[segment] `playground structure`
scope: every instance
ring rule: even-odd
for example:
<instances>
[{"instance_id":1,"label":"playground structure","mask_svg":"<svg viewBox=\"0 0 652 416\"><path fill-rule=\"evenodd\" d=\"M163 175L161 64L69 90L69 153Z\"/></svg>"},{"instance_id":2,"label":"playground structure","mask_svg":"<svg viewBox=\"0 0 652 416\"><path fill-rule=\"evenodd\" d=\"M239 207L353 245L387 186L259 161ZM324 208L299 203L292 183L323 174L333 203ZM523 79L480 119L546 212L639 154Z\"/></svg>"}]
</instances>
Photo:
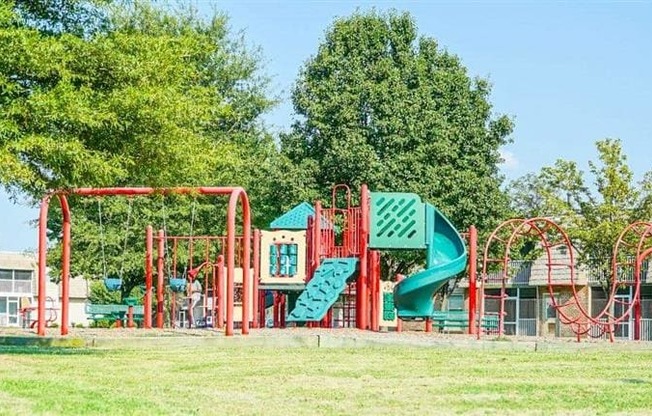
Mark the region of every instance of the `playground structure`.
<instances>
[{"instance_id":1,"label":"playground structure","mask_svg":"<svg viewBox=\"0 0 652 416\"><path fill-rule=\"evenodd\" d=\"M611 269L608 276L603 276L603 284L606 288L606 297L600 306L588 308L586 281L581 285L578 275L574 248L566 232L558 225L548 218L527 219L511 219L498 226L487 240L484 251L480 292L480 316L493 315L498 325L493 331L476 331L478 338L484 333L493 333L501 336L505 334L505 324L507 292L507 284L514 281L519 270L510 266L512 253L520 240L530 240L542 254L540 258L545 269L545 283L551 303L559 322L569 328L578 341L583 336L613 340L616 334L632 323L634 340L640 340L642 324L641 301L641 286L647 267L647 260L652 252L652 224L645 222L632 223L622 231L615 244L610 261ZM484 308L489 301L498 305L490 315ZM564 300L554 294L560 290L567 292ZM487 289L490 283L494 284L493 289ZM564 253L558 256L557 251Z\"/></svg>"},{"instance_id":2,"label":"playground structure","mask_svg":"<svg viewBox=\"0 0 652 416\"><path fill-rule=\"evenodd\" d=\"M168 290L170 308L168 321L170 327L210 327L223 328L225 323L227 280L228 270L225 266L224 258L227 254L228 241L226 236L167 236L163 230L159 230L155 238L151 227L146 230L146 282L153 281L153 252L154 240L157 244L156 275L156 328L164 328L166 286ZM243 235L236 235L234 249L236 253L233 275L234 294L233 305L233 321L242 327L243 305L245 283L244 250ZM258 279L252 277L258 275L258 248L255 242L259 238L258 230L253 231L253 266L248 270L247 299L252 299L248 306L247 316L254 317L257 312L258 300L252 296L257 292ZM186 251L182 257L179 253L181 246L185 244ZM254 328L258 328L258 321L253 318L251 323ZM146 285L145 290L151 292L154 288ZM201 246L198 254L196 249L197 245Z\"/></svg>"},{"instance_id":3,"label":"playground structure","mask_svg":"<svg viewBox=\"0 0 652 416\"><path fill-rule=\"evenodd\" d=\"M355 321L356 328L378 330L381 322L396 323L396 317L383 318L379 249L418 249L426 251L426 269L397 283L393 301L398 318L430 321L434 308L431 300L438 288L465 269L467 252L461 236L441 213L414 194L369 192L363 185L358 206L352 206L352 196L349 187L339 186L333 190L332 208L322 208L319 202L315 203L314 214L298 218L305 228L297 232L296 221L289 228L251 233L248 199L242 188L86 188L53 192L43 197L39 228L39 300L37 333L42 336L45 332L44 307L41 301L45 293L46 225L50 198L56 195L61 203L63 222L61 335L68 333L67 311L68 307L67 281L69 277L71 229L70 212L66 195L92 196L174 194L230 195L226 237L195 236L167 236L160 230L158 234L158 256L156 264L156 327L163 327L166 248L169 239L175 248L180 240L186 240L190 245L199 240L220 241L221 254L214 258L208 256L195 268L191 256L184 276L180 277L175 253L171 258L173 272L168 272L168 284L173 294L183 292L182 287L204 271L204 291L203 316L219 328L224 324L226 335L233 335L236 274L241 274L241 328L243 334L248 334L250 324L257 328L264 320L264 305L275 305L277 325L286 320L286 310L281 314L279 309L287 305L287 322L305 323L309 326L333 326L333 306L345 289L355 300L344 306L345 317L340 320L348 325ZM146 233L145 287L143 327L152 328L153 255L154 241L152 227ZM243 236L235 236L235 212L238 199L243 203ZM120 278L105 278L106 287L120 288ZM337 192L344 192L345 207L337 207Z\"/></svg>"},{"instance_id":4,"label":"playground structure","mask_svg":"<svg viewBox=\"0 0 652 416\"><path fill-rule=\"evenodd\" d=\"M247 196L242 188L87 188L50 193L42 200L39 230L39 296L37 333L43 336L45 329L45 305L41 304L45 275L45 226L49 201L54 195L60 200L63 216L61 335L67 334L67 284L70 256L71 223L66 194L89 196L175 194L230 195L226 236L169 236L162 229L155 235L151 226L146 229L145 292L142 308L136 306L144 328L163 327L166 320L173 327L186 325L224 328L226 335L233 335L236 323L245 335L251 327L301 325L326 328L348 327L376 331L382 328L401 330L404 320L424 321L426 332L432 331L433 323L441 330L453 329L478 336L514 334L507 329L509 293L519 271L512 266L513 254L524 241L541 252L539 259L545 276L541 286L546 288L557 320L579 339L583 336L614 338L626 320L633 319L634 339L641 339L641 276L651 252L652 223L634 223L625 229L614 246L608 296L599 311L586 307L586 290L580 288L574 249L565 231L548 218L511 219L498 226L486 240L481 261L477 256L477 232L473 226L462 235L441 212L412 193L372 192L362 185L358 206L353 205L353 195L346 185L333 187L330 207L302 203L271 223L268 230L252 230ZM398 276L395 282L381 279L380 250L425 250L425 268L406 277ZM455 308L435 306L434 297L446 283L461 275L466 269L468 278L461 280L468 293ZM243 235L235 235L235 214L238 200L243 206ZM119 288L119 279L107 278L107 287ZM622 297L622 288L629 288L632 296ZM165 308L166 293L169 300L169 316ZM152 293L157 304L152 308ZM183 245L185 255L178 255ZM567 294L560 298L559 290Z\"/></svg>"},{"instance_id":5,"label":"playground structure","mask_svg":"<svg viewBox=\"0 0 652 416\"><path fill-rule=\"evenodd\" d=\"M61 271L61 335L68 335L69 281L70 275L71 233L72 226L70 209L66 195L91 196L112 196L121 195L128 196L162 194L192 194L229 196L227 216L227 260L226 305L226 335L233 335L233 302L235 258L235 220L238 201L242 205L243 229L243 256L245 265L250 262L251 248L251 223L248 196L242 187L206 187L142 188L80 188L62 191L56 191L46 194L41 201L38 232L38 314L37 333L41 336L45 335L46 313L45 302L46 298L47 258L47 221L50 201L55 195L60 202L63 220ZM151 290L146 290L144 298L144 328L151 328ZM249 330L248 325L247 307L242 309L242 333L247 334ZM243 280L244 290L243 304L248 305L247 297L249 280L247 275ZM146 273L146 287L152 287L151 273Z\"/></svg>"}]
</instances>

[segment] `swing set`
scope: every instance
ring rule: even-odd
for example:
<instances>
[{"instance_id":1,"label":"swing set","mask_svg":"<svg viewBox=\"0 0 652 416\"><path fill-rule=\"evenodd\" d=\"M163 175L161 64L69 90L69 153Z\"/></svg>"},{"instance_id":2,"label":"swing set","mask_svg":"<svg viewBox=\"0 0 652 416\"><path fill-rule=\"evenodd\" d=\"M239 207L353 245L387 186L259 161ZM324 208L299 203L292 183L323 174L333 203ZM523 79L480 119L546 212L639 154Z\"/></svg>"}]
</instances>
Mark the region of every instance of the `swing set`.
<instances>
[{"instance_id":1,"label":"swing set","mask_svg":"<svg viewBox=\"0 0 652 416\"><path fill-rule=\"evenodd\" d=\"M115 196L182 195L199 195L229 196L227 215L227 234L224 238L222 264L226 263L226 296L220 297L225 300L226 307L217 309L226 312L224 317L225 325L225 335L230 336L234 334L234 315L236 252L241 251L242 264L247 265L251 264L251 218L248 196L242 187L176 187L168 188L127 187L123 188L79 188L49 192L41 200L38 233L38 312L37 335L45 336L46 318L47 238L47 224L50 201L56 195L61 207L63 223L61 265L61 335L68 335L70 261L71 255L71 210L66 196L71 195L88 197ZM143 327L152 329L152 264L153 234L152 227L147 227L146 248L144 311ZM157 300L157 326L162 328L163 310L163 274L165 231L159 230ZM249 333L250 288L249 267L242 267L242 319L241 331L244 336ZM105 286L110 290L120 290L123 284L122 277L128 232L126 232L123 250L121 270L119 276L107 276L103 235L101 239ZM242 226L243 232L239 250L236 246L236 213L239 202L242 208ZM170 288L182 291L181 287L187 285L184 277L170 276L169 282ZM190 262L187 274L200 272ZM102 214L101 203L98 207L100 222L100 229L102 234ZM129 227L132 206L130 201L127 223ZM190 241L195 240L190 235Z\"/></svg>"},{"instance_id":2,"label":"swing set","mask_svg":"<svg viewBox=\"0 0 652 416\"><path fill-rule=\"evenodd\" d=\"M108 291L112 292L121 290L123 285L122 277L124 273L124 266L126 251L127 250L128 236L133 206L133 202L131 198L129 198L128 203L127 217L125 227L125 234L120 263L120 270L117 276L112 276L107 273L107 268L104 230L102 206L100 197L98 200L98 216L100 235L100 244L102 261L104 284Z\"/></svg>"},{"instance_id":3,"label":"swing set","mask_svg":"<svg viewBox=\"0 0 652 416\"><path fill-rule=\"evenodd\" d=\"M224 262L227 246L227 237L210 235L168 235L161 229L155 237L151 225L146 232L146 265L157 263L157 278L155 289L157 302L156 313L156 328L164 328L164 300L167 288L170 292L170 314L169 322L171 327L184 326L185 321L189 327L208 327L223 328L225 321L225 279L227 275ZM244 286L243 276L244 264L243 254L244 244L243 236L235 236L235 249L236 253L234 285L234 316L239 317L238 309L243 307L242 301ZM254 264L252 270L254 278L248 287L250 300L248 316L254 329L258 327L258 299L252 295L258 291L256 278L259 268ZM155 263L153 246L157 245L158 257ZM146 269L146 274L154 273L151 267ZM254 262L256 257L256 247L254 247ZM241 323L236 317L233 323Z\"/></svg>"}]
</instances>

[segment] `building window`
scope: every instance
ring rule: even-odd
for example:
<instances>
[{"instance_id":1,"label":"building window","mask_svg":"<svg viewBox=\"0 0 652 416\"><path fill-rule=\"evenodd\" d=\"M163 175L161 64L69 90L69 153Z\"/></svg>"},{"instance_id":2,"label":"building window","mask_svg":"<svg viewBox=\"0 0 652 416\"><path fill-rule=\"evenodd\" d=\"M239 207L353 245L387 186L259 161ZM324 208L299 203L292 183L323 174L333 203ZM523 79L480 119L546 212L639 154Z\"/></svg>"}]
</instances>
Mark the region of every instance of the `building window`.
<instances>
[{"instance_id":1,"label":"building window","mask_svg":"<svg viewBox=\"0 0 652 416\"><path fill-rule=\"evenodd\" d=\"M0 269L0 293L7 293L32 294L32 284L33 272L30 270L22 270Z\"/></svg>"}]
</instances>

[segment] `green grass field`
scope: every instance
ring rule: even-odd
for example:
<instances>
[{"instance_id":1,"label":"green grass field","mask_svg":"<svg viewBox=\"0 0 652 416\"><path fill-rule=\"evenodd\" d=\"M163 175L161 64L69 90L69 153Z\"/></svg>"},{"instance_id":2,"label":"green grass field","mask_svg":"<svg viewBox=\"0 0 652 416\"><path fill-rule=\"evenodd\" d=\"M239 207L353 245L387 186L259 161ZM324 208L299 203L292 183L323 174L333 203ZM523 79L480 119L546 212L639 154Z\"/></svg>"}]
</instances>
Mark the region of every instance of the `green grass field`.
<instances>
[{"instance_id":1,"label":"green grass field","mask_svg":"<svg viewBox=\"0 0 652 416\"><path fill-rule=\"evenodd\" d=\"M588 414L620 412L647 414L652 411L652 351L516 352L399 347L346 349L324 348L209 348L203 347L173 348L65 349L18 347L1 347L0 352L0 415L39 414L250 414L273 415L352 414L426 415L447 413Z\"/></svg>"}]
</instances>

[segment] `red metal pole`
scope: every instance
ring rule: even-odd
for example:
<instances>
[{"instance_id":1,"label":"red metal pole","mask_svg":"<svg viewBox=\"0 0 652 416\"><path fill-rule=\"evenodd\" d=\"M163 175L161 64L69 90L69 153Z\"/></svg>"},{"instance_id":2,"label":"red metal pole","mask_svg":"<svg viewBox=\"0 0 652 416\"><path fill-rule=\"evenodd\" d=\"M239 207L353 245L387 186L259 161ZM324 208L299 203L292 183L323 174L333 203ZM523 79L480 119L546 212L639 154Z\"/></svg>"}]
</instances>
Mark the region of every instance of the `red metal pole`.
<instances>
[{"instance_id":1,"label":"red metal pole","mask_svg":"<svg viewBox=\"0 0 652 416\"><path fill-rule=\"evenodd\" d=\"M253 328L259 328L261 320L259 318L259 298L260 300L259 291L260 265L260 230L256 229L253 233L253 271L252 294L253 306L252 310ZM264 310L264 303L262 308Z\"/></svg>"},{"instance_id":2,"label":"red metal pole","mask_svg":"<svg viewBox=\"0 0 652 416\"><path fill-rule=\"evenodd\" d=\"M70 211L67 199L65 195L59 194L58 197L61 206L63 217L63 229L61 282L62 286L61 305L62 316L61 321L61 335L68 335L69 309L69 290L70 268L71 246L71 226Z\"/></svg>"},{"instance_id":3,"label":"red metal pole","mask_svg":"<svg viewBox=\"0 0 652 416\"><path fill-rule=\"evenodd\" d=\"M281 293L280 298L280 306L279 310L280 316L280 327L282 328L286 328L286 295Z\"/></svg>"},{"instance_id":4,"label":"red metal pole","mask_svg":"<svg viewBox=\"0 0 652 416\"><path fill-rule=\"evenodd\" d=\"M273 297L273 327L276 328L280 328L280 293L276 292L274 292Z\"/></svg>"},{"instance_id":5,"label":"red metal pole","mask_svg":"<svg viewBox=\"0 0 652 416\"><path fill-rule=\"evenodd\" d=\"M164 316L164 257L164 250L165 238L163 230L158 230L158 241L157 276L157 306L156 325L159 329L163 328Z\"/></svg>"},{"instance_id":6,"label":"red metal pole","mask_svg":"<svg viewBox=\"0 0 652 416\"><path fill-rule=\"evenodd\" d=\"M633 317L634 319L634 340L640 340L641 309L640 300L640 287L641 265L641 260L637 252L637 257L635 261L634 268L635 286L635 293L633 293L634 299L632 299L634 311Z\"/></svg>"},{"instance_id":7,"label":"red metal pole","mask_svg":"<svg viewBox=\"0 0 652 416\"><path fill-rule=\"evenodd\" d=\"M214 267L210 267L212 271L210 275L207 271L204 271L205 278L204 293L203 305L204 321L206 327L208 323L208 318L210 311L208 305L209 292L209 288L211 284L214 279ZM205 257L204 262L202 268L205 265L212 265L210 259L210 241L207 237L205 240Z\"/></svg>"},{"instance_id":8,"label":"red metal pole","mask_svg":"<svg viewBox=\"0 0 652 416\"><path fill-rule=\"evenodd\" d=\"M127 327L130 328L134 328L134 309L133 305L129 305L128 308L127 316L128 318L127 323Z\"/></svg>"},{"instance_id":9,"label":"red metal pole","mask_svg":"<svg viewBox=\"0 0 652 416\"><path fill-rule=\"evenodd\" d=\"M211 275L204 269L204 276L205 280L204 287L204 298L202 303L203 307L203 311L204 325L208 325L207 318L209 314L208 299L209 289L211 282ZM209 260L204 264L210 265Z\"/></svg>"},{"instance_id":10,"label":"red metal pole","mask_svg":"<svg viewBox=\"0 0 652 416\"><path fill-rule=\"evenodd\" d=\"M321 202L316 200L315 205L315 217L314 221L313 242L314 255L313 256L314 264L313 268L313 272L319 267L321 258L321 231L322 213ZM312 273L306 276L306 283L312 278Z\"/></svg>"},{"instance_id":11,"label":"red metal pole","mask_svg":"<svg viewBox=\"0 0 652 416\"><path fill-rule=\"evenodd\" d=\"M368 251L367 247L369 228L369 192L366 184L361 186L361 217L359 245L360 267L360 274L358 278L357 291L357 296L359 299L359 310L356 311L356 316L359 317L358 324L358 329L368 329L369 321L369 314L368 271ZM355 221L351 218L353 213L349 209L348 216L348 220L354 224L348 224L355 227Z\"/></svg>"},{"instance_id":12,"label":"red metal pole","mask_svg":"<svg viewBox=\"0 0 652 416\"><path fill-rule=\"evenodd\" d=\"M38 234L38 310L37 333L40 337L45 335L45 302L47 294L46 291L46 270L47 248L47 221L49 204L51 195L47 194L42 199L40 207Z\"/></svg>"},{"instance_id":13,"label":"red metal pole","mask_svg":"<svg viewBox=\"0 0 652 416\"><path fill-rule=\"evenodd\" d=\"M235 250L235 221L238 199L242 201L243 229L243 242L244 242L242 267L243 271L242 321L242 334L245 335L249 333L249 304L251 252L251 223L249 205L247 194L242 188L236 188L231 194L229 201L227 216L227 245L228 249L227 256L227 319L226 336L233 336L234 290Z\"/></svg>"},{"instance_id":14,"label":"red metal pole","mask_svg":"<svg viewBox=\"0 0 652 416\"><path fill-rule=\"evenodd\" d=\"M86 196L105 196L128 195L145 195L160 194L164 195L183 194L222 195L229 195L235 191L238 192L243 189L240 187L173 187L163 188L141 187L110 187L106 188L77 188L70 190L57 191L56 194L66 194Z\"/></svg>"},{"instance_id":15,"label":"red metal pole","mask_svg":"<svg viewBox=\"0 0 652 416\"><path fill-rule=\"evenodd\" d=\"M425 323L425 332L427 333L431 333L433 328L432 323L432 319L430 318L426 318Z\"/></svg>"},{"instance_id":16,"label":"red metal pole","mask_svg":"<svg viewBox=\"0 0 652 416\"><path fill-rule=\"evenodd\" d=\"M306 267L305 269L306 275L312 274L314 263L315 262L314 257L314 216L309 216L307 220L306 237Z\"/></svg>"},{"instance_id":17,"label":"red metal pole","mask_svg":"<svg viewBox=\"0 0 652 416\"><path fill-rule=\"evenodd\" d=\"M212 266L212 309L211 314L213 322L213 327L216 328L217 326L217 312L218 308L217 287L217 265L215 262Z\"/></svg>"},{"instance_id":18,"label":"red metal pole","mask_svg":"<svg viewBox=\"0 0 652 416\"><path fill-rule=\"evenodd\" d=\"M266 313L266 296L265 291L260 291L259 289L258 299L259 297L259 305L263 305L259 308L259 327L266 327L266 319L265 321Z\"/></svg>"},{"instance_id":19,"label":"red metal pole","mask_svg":"<svg viewBox=\"0 0 652 416\"><path fill-rule=\"evenodd\" d=\"M225 336L232 336L234 333L234 284L235 262L235 207L229 200L227 219L227 268L226 303L226 327ZM244 267L243 269L243 284L244 282ZM243 310L245 305L243 300Z\"/></svg>"},{"instance_id":20,"label":"red metal pole","mask_svg":"<svg viewBox=\"0 0 652 416\"><path fill-rule=\"evenodd\" d=\"M145 268L145 285L146 287L144 297L144 318L143 325L145 329L152 329L152 316L151 312L152 302L152 280L153 258L153 229L151 225L146 226L146 245Z\"/></svg>"},{"instance_id":21,"label":"red metal pole","mask_svg":"<svg viewBox=\"0 0 652 416\"><path fill-rule=\"evenodd\" d=\"M469 295L468 334L475 334L476 329L477 301L477 240L478 236L476 227L472 224L469 229Z\"/></svg>"},{"instance_id":22,"label":"red metal pole","mask_svg":"<svg viewBox=\"0 0 652 416\"><path fill-rule=\"evenodd\" d=\"M45 336L45 328L46 322L45 311L47 267L47 221L48 217L49 203L53 193L49 193L42 198L40 208L38 234L38 315L37 335L41 336ZM70 251L70 237L71 227L69 206L65 195L57 194L61 206L63 219L62 263L62 300L61 298L62 310L61 335L66 335L68 332L69 283Z\"/></svg>"},{"instance_id":23,"label":"red metal pole","mask_svg":"<svg viewBox=\"0 0 652 416\"><path fill-rule=\"evenodd\" d=\"M226 305L224 297L225 282L224 277L225 272L224 265L224 256L219 254L217 265L217 306L218 304L217 313L217 328L223 328L224 324L225 316L225 305Z\"/></svg>"}]
</instances>

